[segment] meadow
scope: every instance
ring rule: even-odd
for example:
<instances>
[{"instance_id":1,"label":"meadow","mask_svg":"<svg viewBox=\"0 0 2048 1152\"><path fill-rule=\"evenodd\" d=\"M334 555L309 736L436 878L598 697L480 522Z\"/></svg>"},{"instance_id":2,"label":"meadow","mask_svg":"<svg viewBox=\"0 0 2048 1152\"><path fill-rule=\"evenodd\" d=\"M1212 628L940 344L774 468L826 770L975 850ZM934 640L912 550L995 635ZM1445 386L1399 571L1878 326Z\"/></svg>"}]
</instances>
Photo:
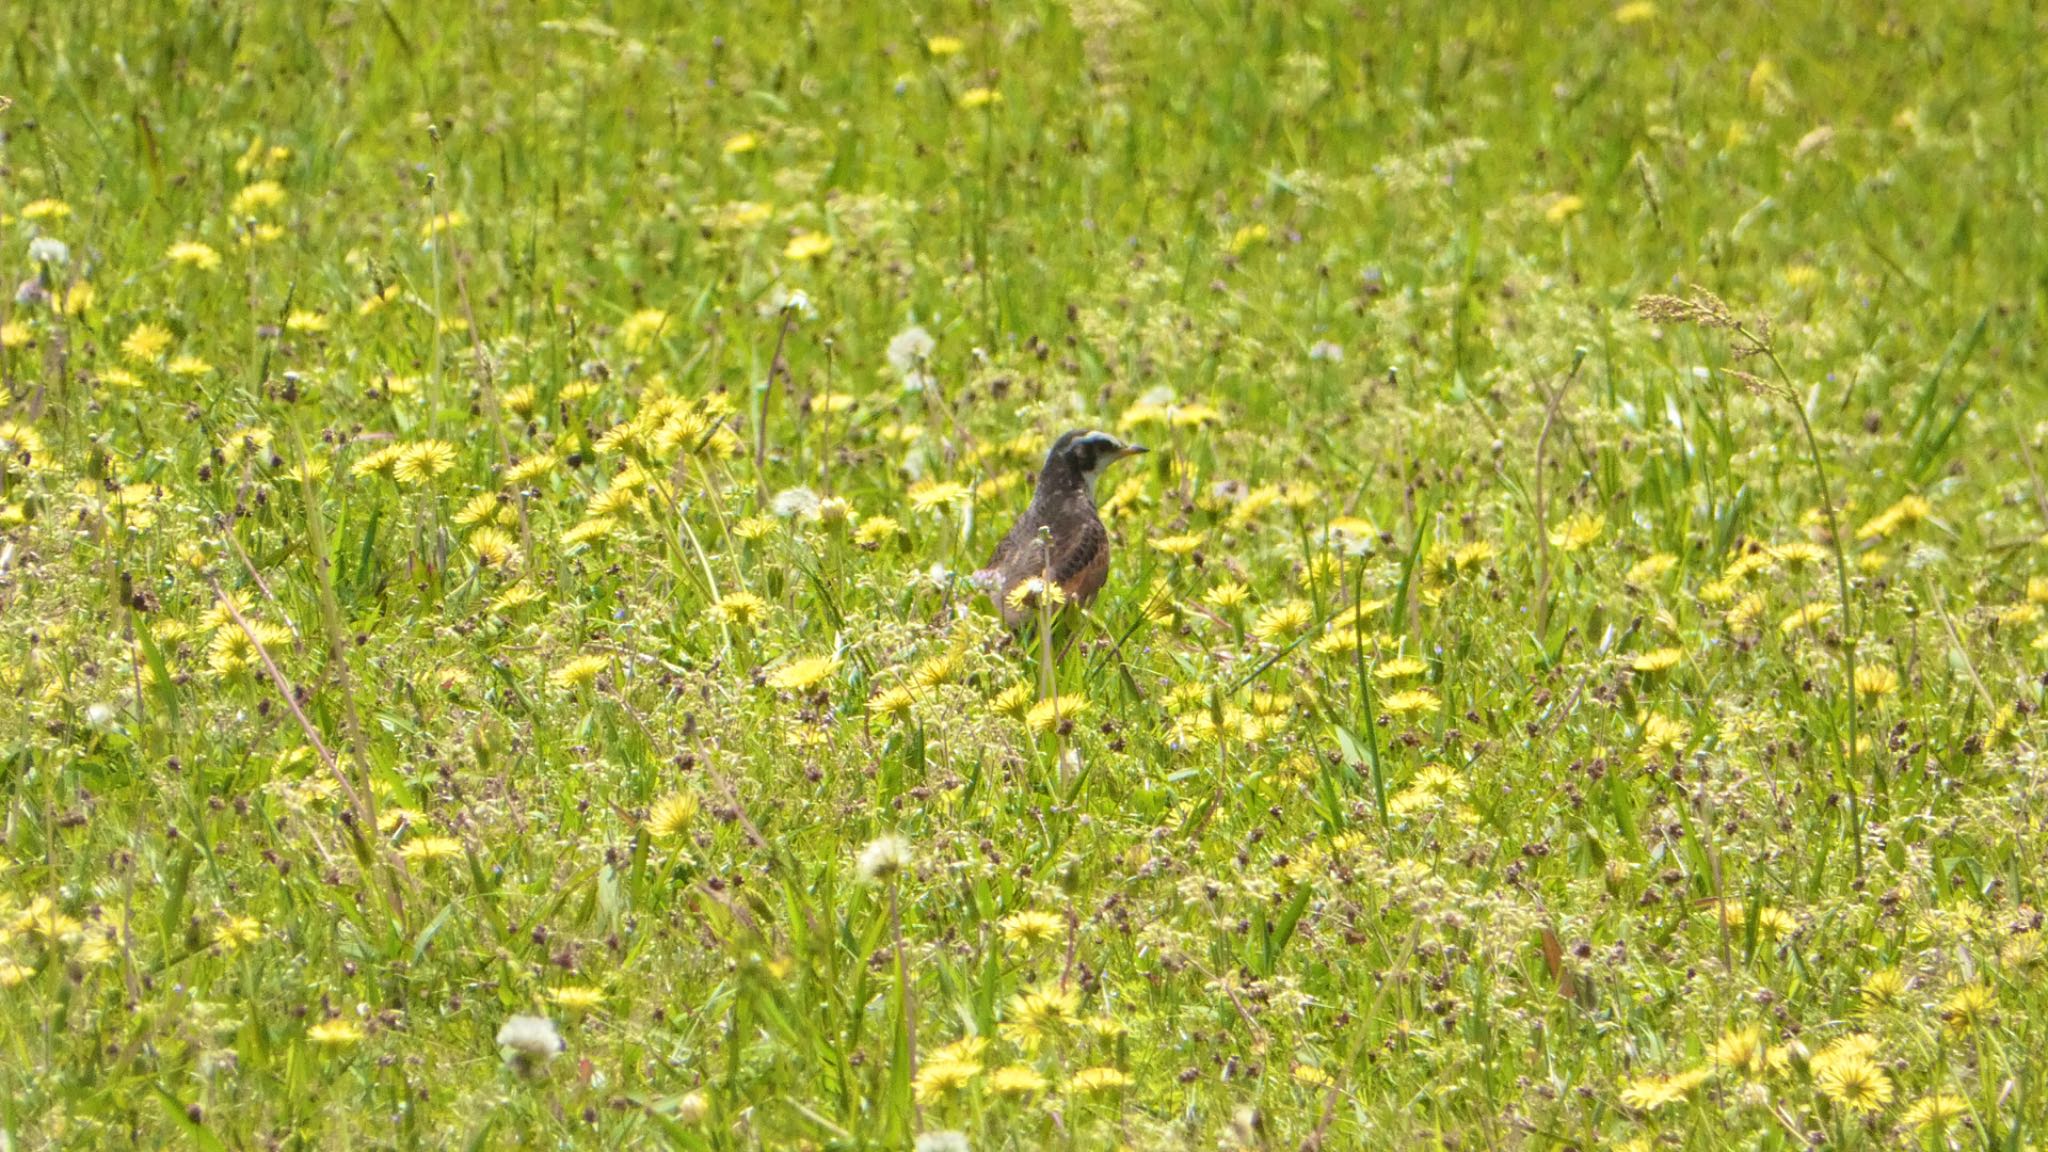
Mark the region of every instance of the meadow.
<instances>
[{"instance_id":1,"label":"meadow","mask_svg":"<svg viewBox=\"0 0 2048 1152\"><path fill-rule=\"evenodd\" d=\"M884 5L24 0L0 21L0 1148L1346 1149L2032 1149L2048 1121L2042 892L2048 555L2038 87L2046 16L2032 4L1379 3L1081 0ZM967 580L1025 504L1048 444L1077 427L1146 443L1098 492L1116 550L1107 590L1016 638Z\"/></svg>"}]
</instances>

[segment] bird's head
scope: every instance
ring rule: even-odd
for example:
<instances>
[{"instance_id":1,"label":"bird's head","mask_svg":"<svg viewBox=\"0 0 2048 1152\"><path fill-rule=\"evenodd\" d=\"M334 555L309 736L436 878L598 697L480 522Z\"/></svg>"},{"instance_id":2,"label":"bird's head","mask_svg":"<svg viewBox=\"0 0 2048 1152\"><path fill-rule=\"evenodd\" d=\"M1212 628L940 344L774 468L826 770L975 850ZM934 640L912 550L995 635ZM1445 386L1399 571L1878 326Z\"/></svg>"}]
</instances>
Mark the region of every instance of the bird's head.
<instances>
[{"instance_id":1,"label":"bird's head","mask_svg":"<svg viewBox=\"0 0 2048 1152\"><path fill-rule=\"evenodd\" d=\"M1121 459L1146 452L1145 447L1128 443L1106 432L1089 430L1075 430L1063 434L1054 444L1048 453L1044 473L1044 479L1080 483L1093 498L1096 481L1109 464Z\"/></svg>"}]
</instances>

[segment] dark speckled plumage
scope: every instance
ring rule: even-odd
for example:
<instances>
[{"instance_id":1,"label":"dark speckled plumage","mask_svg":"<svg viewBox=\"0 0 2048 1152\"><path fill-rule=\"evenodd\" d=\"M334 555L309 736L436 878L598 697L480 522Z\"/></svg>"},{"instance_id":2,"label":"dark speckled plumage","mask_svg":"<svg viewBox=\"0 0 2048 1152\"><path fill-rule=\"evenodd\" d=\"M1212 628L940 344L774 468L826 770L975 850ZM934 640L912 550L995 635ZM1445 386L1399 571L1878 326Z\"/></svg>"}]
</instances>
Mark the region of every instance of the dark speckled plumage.
<instances>
[{"instance_id":1,"label":"dark speckled plumage","mask_svg":"<svg viewBox=\"0 0 2048 1152\"><path fill-rule=\"evenodd\" d=\"M1021 581L1047 574L1072 602L1086 606L1107 581L1110 547L1108 534L1097 515L1094 486L1102 470L1114 461L1146 450L1099 431L1070 431L1055 442L1038 477L1031 504L996 549L986 566L975 574L976 581L989 591L1007 624L1018 628L1034 617L1032 610L1012 608L1009 594Z\"/></svg>"}]
</instances>

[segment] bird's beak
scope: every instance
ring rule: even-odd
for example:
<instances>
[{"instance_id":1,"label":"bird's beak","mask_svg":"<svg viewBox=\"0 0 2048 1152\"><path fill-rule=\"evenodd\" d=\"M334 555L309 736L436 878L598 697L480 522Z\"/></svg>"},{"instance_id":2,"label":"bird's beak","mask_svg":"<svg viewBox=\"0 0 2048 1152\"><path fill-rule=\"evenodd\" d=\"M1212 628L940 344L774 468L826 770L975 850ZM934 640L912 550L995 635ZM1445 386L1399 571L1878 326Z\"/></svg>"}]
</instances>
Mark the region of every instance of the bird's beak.
<instances>
[{"instance_id":1,"label":"bird's beak","mask_svg":"<svg viewBox=\"0 0 2048 1152\"><path fill-rule=\"evenodd\" d=\"M1134 445L1126 445L1118 454L1116 458L1121 459L1146 453L1150 450L1146 446L1132 444Z\"/></svg>"}]
</instances>

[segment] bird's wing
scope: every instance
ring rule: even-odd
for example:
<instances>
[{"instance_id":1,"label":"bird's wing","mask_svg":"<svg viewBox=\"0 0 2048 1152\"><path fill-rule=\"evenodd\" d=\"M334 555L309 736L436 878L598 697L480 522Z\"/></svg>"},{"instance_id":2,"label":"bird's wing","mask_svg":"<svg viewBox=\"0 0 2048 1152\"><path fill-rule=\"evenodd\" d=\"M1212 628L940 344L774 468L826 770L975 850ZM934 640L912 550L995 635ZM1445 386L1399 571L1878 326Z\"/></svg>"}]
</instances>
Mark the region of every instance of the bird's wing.
<instances>
[{"instance_id":1,"label":"bird's wing","mask_svg":"<svg viewBox=\"0 0 2048 1152\"><path fill-rule=\"evenodd\" d=\"M1051 572L1054 582L1073 599L1082 603L1090 602L1106 580L1109 554L1109 540L1106 530L1099 520L1091 516L1075 527L1066 540L1058 541L1051 559Z\"/></svg>"}]
</instances>

